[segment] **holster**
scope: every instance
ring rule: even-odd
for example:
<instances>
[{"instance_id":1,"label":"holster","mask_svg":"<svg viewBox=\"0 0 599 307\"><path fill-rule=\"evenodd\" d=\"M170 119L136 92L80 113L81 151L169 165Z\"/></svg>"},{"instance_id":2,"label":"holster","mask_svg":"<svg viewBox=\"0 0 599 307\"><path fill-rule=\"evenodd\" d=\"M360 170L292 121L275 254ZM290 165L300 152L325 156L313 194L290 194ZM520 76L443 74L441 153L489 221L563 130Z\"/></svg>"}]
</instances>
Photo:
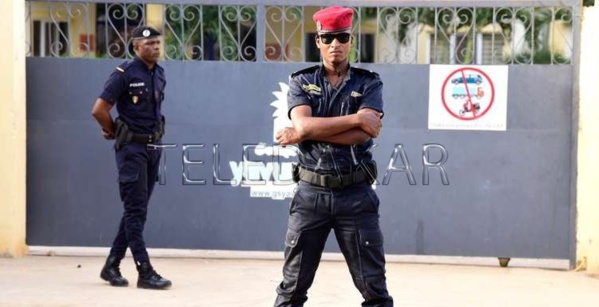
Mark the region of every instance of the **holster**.
<instances>
[{"instance_id":1,"label":"holster","mask_svg":"<svg viewBox=\"0 0 599 307\"><path fill-rule=\"evenodd\" d=\"M154 143L160 140L164 134L165 130L165 118L166 117L162 116L160 124L160 131L150 134L144 134L134 133L129 130L128 124L118 117L116 118L115 123L116 128L115 135L115 150L119 150L124 145L133 142L133 143L150 144Z\"/></svg>"},{"instance_id":2,"label":"holster","mask_svg":"<svg viewBox=\"0 0 599 307\"><path fill-rule=\"evenodd\" d=\"M300 169L299 164L295 163L293 163L292 166L292 180L296 183L298 183L300 181L300 177L299 175Z\"/></svg>"},{"instance_id":3,"label":"holster","mask_svg":"<svg viewBox=\"0 0 599 307\"><path fill-rule=\"evenodd\" d=\"M368 163L363 164L365 168L366 172L368 176L368 181L371 185L375 182L378 175L378 171L376 161L372 160Z\"/></svg>"},{"instance_id":4,"label":"holster","mask_svg":"<svg viewBox=\"0 0 599 307\"><path fill-rule=\"evenodd\" d=\"M114 146L117 151L124 145L130 142L133 135L130 131L128 125L122 120L118 117L115 120L115 142Z\"/></svg>"}]
</instances>

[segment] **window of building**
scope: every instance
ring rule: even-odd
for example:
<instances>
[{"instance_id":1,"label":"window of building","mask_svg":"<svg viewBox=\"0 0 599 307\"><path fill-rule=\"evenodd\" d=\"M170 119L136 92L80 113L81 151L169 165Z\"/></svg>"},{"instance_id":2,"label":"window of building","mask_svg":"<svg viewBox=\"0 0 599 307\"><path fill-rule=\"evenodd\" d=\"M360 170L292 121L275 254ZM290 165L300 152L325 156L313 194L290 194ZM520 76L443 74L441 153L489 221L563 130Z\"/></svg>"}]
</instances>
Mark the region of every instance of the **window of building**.
<instances>
[{"instance_id":1,"label":"window of building","mask_svg":"<svg viewBox=\"0 0 599 307\"><path fill-rule=\"evenodd\" d=\"M49 56L53 57L64 56L68 50L69 34L67 22L56 22L36 20L33 23L33 56L40 57L44 57Z\"/></svg>"},{"instance_id":2,"label":"window of building","mask_svg":"<svg viewBox=\"0 0 599 307\"><path fill-rule=\"evenodd\" d=\"M505 45L505 42L503 36L495 34L496 35L488 34L481 34L482 38L482 64L503 64L504 62L503 50Z\"/></svg>"},{"instance_id":3,"label":"window of building","mask_svg":"<svg viewBox=\"0 0 599 307\"><path fill-rule=\"evenodd\" d=\"M315 40L317 33L315 32L309 32L305 34L305 61L308 62L319 62L321 61L320 56L320 51L316 45Z\"/></svg>"},{"instance_id":4,"label":"window of building","mask_svg":"<svg viewBox=\"0 0 599 307\"><path fill-rule=\"evenodd\" d=\"M362 33L357 38L354 34L354 40L353 44L359 51L359 57L358 62L365 63L373 63L375 58L375 35L368 33Z\"/></svg>"}]
</instances>

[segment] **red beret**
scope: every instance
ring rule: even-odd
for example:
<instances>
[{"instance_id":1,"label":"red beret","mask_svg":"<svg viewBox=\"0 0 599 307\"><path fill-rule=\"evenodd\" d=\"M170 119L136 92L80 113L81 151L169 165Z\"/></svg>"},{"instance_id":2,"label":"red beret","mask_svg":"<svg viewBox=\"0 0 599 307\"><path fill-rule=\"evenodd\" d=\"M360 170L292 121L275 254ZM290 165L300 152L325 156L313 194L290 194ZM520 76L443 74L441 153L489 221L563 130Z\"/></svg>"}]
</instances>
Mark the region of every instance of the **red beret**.
<instances>
[{"instance_id":1,"label":"red beret","mask_svg":"<svg viewBox=\"0 0 599 307\"><path fill-rule=\"evenodd\" d=\"M332 6L318 11L313 15L313 19L316 24L317 30L319 33L334 32L341 32L351 30L353 15L353 9L349 8L345 8L340 6Z\"/></svg>"}]
</instances>

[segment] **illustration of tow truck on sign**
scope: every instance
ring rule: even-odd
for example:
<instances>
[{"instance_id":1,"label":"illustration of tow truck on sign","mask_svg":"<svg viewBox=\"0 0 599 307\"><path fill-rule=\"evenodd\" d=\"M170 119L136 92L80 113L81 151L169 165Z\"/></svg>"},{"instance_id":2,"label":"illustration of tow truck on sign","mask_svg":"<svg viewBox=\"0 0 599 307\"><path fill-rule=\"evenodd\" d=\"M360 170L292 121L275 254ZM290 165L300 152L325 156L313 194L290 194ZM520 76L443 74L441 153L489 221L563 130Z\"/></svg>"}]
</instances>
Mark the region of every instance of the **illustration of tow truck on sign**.
<instances>
[{"instance_id":1,"label":"illustration of tow truck on sign","mask_svg":"<svg viewBox=\"0 0 599 307\"><path fill-rule=\"evenodd\" d=\"M473 114L477 114L480 110L480 104L472 101L473 98L480 99L484 96L483 88L479 85L483 83L482 75L471 76L473 75L469 75L466 77L457 77L452 79L451 83L455 85L452 91L451 96L455 99L467 99L460 110L459 109L459 114L462 116L469 112L473 112Z\"/></svg>"},{"instance_id":2,"label":"illustration of tow truck on sign","mask_svg":"<svg viewBox=\"0 0 599 307\"><path fill-rule=\"evenodd\" d=\"M451 96L454 98L459 99L457 98L463 99L469 96L472 97L479 99L483 97L484 93L483 88L475 85L468 84L466 85L460 85L453 88Z\"/></svg>"}]
</instances>

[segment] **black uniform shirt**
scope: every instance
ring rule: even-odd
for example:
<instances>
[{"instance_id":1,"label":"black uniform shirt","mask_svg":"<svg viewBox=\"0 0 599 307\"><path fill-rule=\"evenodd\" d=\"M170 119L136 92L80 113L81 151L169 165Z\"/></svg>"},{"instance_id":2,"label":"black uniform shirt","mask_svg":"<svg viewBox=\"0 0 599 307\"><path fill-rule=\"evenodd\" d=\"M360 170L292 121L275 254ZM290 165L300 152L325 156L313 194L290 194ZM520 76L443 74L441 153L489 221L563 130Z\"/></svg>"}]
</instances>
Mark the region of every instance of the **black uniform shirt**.
<instances>
[{"instance_id":1,"label":"black uniform shirt","mask_svg":"<svg viewBox=\"0 0 599 307\"><path fill-rule=\"evenodd\" d=\"M105 84L104 89L100 97L113 105L116 103L117 110L121 119L127 123L131 131L137 133L151 134L160 130L160 124L162 119L161 108L162 101L164 100L164 89L166 85L166 81L163 68L156 64L151 71L140 58L136 57L131 61L125 62L117 67Z\"/></svg>"},{"instance_id":2,"label":"black uniform shirt","mask_svg":"<svg viewBox=\"0 0 599 307\"><path fill-rule=\"evenodd\" d=\"M292 74L290 80L288 96L288 103L289 113L295 107L301 105L307 105L311 107L313 117L334 117L352 114L363 108L371 108L383 114L382 88L383 84L377 73L362 69L351 67L348 73L337 89L332 88L325 75L324 67L317 65ZM365 143L352 145L342 145L313 141L305 141L298 144L301 152L299 159L300 165L310 170L323 174L346 174L351 172L361 163L366 163L372 161L372 155L369 150L373 143L372 138Z\"/></svg>"}]
</instances>

